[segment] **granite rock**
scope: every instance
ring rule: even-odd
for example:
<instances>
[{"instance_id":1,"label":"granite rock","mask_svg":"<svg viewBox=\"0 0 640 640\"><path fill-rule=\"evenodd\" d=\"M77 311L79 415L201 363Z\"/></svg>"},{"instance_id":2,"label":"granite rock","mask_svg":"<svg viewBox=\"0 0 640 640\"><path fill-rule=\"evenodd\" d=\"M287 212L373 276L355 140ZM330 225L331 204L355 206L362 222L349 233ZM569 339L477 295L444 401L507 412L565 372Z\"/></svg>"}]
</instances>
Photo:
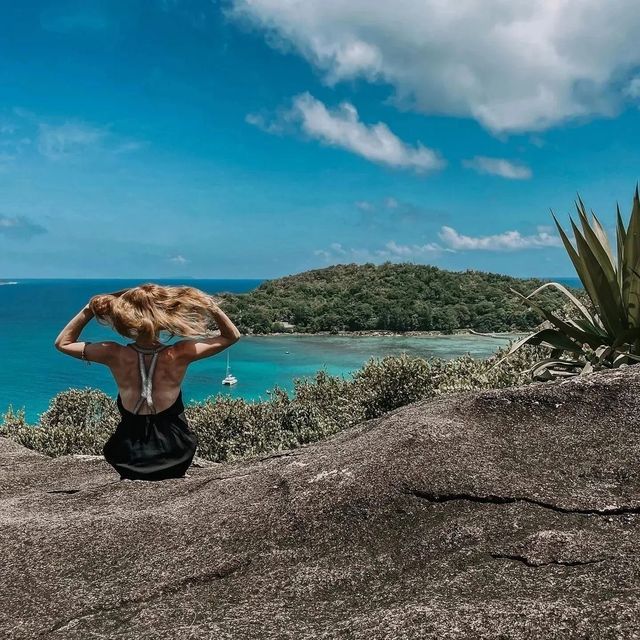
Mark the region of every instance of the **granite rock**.
<instances>
[{"instance_id":1,"label":"granite rock","mask_svg":"<svg viewBox=\"0 0 640 640\"><path fill-rule=\"evenodd\" d=\"M121 481L102 458L69 456L52 459L0 437L0 637L8 639L259 639L550 638L640 639L640 366L558 383L534 384L521 388L450 395L416 403L347 430L326 441L293 450L227 464L192 466L187 478L159 482Z\"/></svg>"}]
</instances>

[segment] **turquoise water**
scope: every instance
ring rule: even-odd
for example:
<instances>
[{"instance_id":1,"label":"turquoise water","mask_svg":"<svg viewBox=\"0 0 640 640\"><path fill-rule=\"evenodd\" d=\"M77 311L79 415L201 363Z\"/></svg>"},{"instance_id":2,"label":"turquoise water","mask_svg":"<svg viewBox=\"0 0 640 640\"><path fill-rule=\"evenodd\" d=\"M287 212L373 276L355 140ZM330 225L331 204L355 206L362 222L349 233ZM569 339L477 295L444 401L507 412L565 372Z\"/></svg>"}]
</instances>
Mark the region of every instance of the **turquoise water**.
<instances>
[{"instance_id":1,"label":"turquoise water","mask_svg":"<svg viewBox=\"0 0 640 640\"><path fill-rule=\"evenodd\" d=\"M582 284L579 278L575 277L562 277L556 278L551 277L542 279L548 280L562 284L569 287L576 288L582 288Z\"/></svg>"},{"instance_id":2,"label":"turquoise water","mask_svg":"<svg viewBox=\"0 0 640 640\"><path fill-rule=\"evenodd\" d=\"M0 286L0 412L4 412L10 403L15 408L24 407L29 421L36 422L39 414L46 410L52 397L67 388L99 388L115 398L118 390L108 369L97 363L88 364L58 352L52 345L61 328L97 293L114 291L141 283L133 280L18 280L17 284ZM370 358L405 352L414 355L448 358L467 353L477 357L486 357L508 342L507 338L491 338L467 336L408 337L402 336L364 337L330 336L245 336L229 350L231 369L240 382L231 389L220 384L226 370L226 351L212 358L194 362L189 368L183 386L184 401L200 400L222 393L251 400L268 399L266 391L276 386L291 390L295 378L311 376L321 368L334 375L348 376ZM180 284L190 284L210 293L225 291L243 292L254 288L260 280L181 280ZM79 339L92 341L104 339L128 341L92 320L84 329ZM156 280L162 285L178 281Z\"/></svg>"}]
</instances>

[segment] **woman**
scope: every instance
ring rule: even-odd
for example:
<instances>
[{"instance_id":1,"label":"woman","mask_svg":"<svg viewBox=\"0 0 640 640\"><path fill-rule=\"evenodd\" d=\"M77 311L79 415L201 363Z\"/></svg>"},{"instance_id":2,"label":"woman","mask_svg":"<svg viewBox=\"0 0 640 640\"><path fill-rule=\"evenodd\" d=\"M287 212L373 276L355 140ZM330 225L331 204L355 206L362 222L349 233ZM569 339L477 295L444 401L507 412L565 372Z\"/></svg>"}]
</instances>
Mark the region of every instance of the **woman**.
<instances>
[{"instance_id":1,"label":"woman","mask_svg":"<svg viewBox=\"0 0 640 640\"><path fill-rule=\"evenodd\" d=\"M193 459L197 444L197 436L189 427L184 414L181 385L190 362L214 355L234 344L240 337L239 331L209 295L195 288L186 286L164 286L149 283L110 294L96 295L61 331L55 342L55 347L67 355L108 366L118 386L117 405L122 419L103 449L104 458L120 473L121 479L158 480L184 476ZM93 342L77 341L81 331L92 317L135 342L124 345L111 341ZM162 344L159 339L161 331L187 338L172 345ZM209 337L208 322L213 317L220 330L220 335Z\"/></svg>"}]
</instances>

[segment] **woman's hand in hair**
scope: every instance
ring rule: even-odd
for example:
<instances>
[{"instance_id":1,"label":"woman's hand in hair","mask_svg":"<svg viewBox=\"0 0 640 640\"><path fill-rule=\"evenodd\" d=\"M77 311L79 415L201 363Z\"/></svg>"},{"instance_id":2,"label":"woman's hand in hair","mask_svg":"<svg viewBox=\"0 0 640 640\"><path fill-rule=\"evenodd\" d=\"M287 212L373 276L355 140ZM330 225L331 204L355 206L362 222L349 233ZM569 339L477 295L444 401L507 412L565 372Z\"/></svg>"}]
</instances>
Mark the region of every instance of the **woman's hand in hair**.
<instances>
[{"instance_id":1,"label":"woman's hand in hair","mask_svg":"<svg viewBox=\"0 0 640 640\"><path fill-rule=\"evenodd\" d=\"M85 307L89 309L96 315L104 315L110 312L113 304L113 299L121 296L131 289L126 288L112 293L99 294L93 295Z\"/></svg>"},{"instance_id":2,"label":"woman's hand in hair","mask_svg":"<svg viewBox=\"0 0 640 640\"><path fill-rule=\"evenodd\" d=\"M125 293L130 290L130 288L126 288L115 292L108 294L114 297L119 297Z\"/></svg>"},{"instance_id":3,"label":"woman's hand in hair","mask_svg":"<svg viewBox=\"0 0 640 640\"><path fill-rule=\"evenodd\" d=\"M214 314L219 313L221 310L218 303L214 297L213 296L209 296L209 302L208 309Z\"/></svg>"},{"instance_id":4,"label":"woman's hand in hair","mask_svg":"<svg viewBox=\"0 0 640 640\"><path fill-rule=\"evenodd\" d=\"M112 306L114 299L112 294L97 294L90 299L86 306L88 308L92 311L95 316L106 317L111 313Z\"/></svg>"}]
</instances>

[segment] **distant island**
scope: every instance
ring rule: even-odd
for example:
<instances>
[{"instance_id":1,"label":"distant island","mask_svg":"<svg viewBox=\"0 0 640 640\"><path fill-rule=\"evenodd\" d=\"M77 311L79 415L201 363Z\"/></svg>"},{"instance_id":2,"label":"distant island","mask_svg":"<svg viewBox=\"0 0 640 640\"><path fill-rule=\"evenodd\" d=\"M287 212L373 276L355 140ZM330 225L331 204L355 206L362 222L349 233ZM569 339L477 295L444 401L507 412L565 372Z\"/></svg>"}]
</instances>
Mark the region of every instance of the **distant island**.
<instances>
[{"instance_id":1,"label":"distant island","mask_svg":"<svg viewBox=\"0 0 640 640\"><path fill-rule=\"evenodd\" d=\"M521 302L512 292L511 287L526 295L545 282L539 279L521 279L503 275L474 271L454 272L427 265L388 263L380 264L342 264L266 281L250 292L243 294L221 293L221 304L244 334L264 334L285 332L320 333L387 331L402 333L416 331L451 333L462 328L480 332L526 331L540 324L544 318ZM543 307L554 311L563 307L563 297L554 290L546 290L537 298Z\"/></svg>"}]
</instances>

